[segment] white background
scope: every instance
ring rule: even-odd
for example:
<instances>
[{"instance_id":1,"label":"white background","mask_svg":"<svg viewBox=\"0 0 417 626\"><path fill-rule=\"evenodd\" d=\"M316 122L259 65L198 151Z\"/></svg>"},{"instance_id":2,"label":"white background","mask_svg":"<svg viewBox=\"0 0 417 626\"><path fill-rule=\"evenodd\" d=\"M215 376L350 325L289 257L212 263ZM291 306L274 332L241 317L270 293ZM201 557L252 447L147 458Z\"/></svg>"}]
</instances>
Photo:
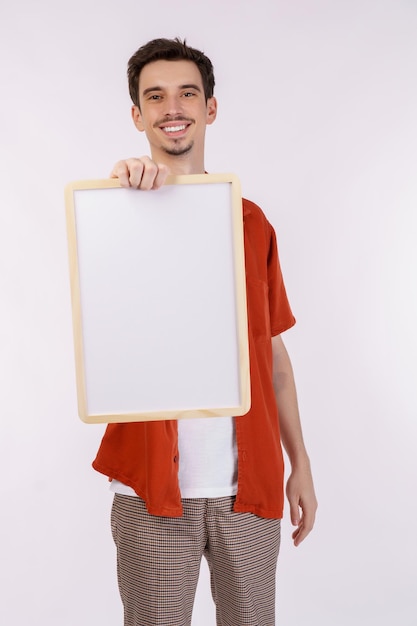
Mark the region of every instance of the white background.
<instances>
[{"instance_id":1,"label":"white background","mask_svg":"<svg viewBox=\"0 0 417 626\"><path fill-rule=\"evenodd\" d=\"M160 2L77 0L64 3L54 0L0 2L1 126L0 280L1 490L0 623L9 626L117 626L123 622L115 575L115 557L108 522L111 499L106 480L90 468L104 428L84 424L77 418L63 192L67 181L107 176L116 159L147 153L145 138L133 128L125 74L128 57L143 43L156 36L186 36L190 44L203 49L215 64L220 116L208 132L206 168L212 172L233 171L240 177L244 194L260 204L277 230L287 289L298 323L285 337L294 364L305 435L312 461L320 506L315 533L298 549L291 544L287 509L278 576L278 623L284 626L410 626L417 623L416 534L417 300L416 296L417 172L417 2L413 0L228 0ZM194 626L214 625L206 569L203 565L193 621Z\"/></svg>"}]
</instances>

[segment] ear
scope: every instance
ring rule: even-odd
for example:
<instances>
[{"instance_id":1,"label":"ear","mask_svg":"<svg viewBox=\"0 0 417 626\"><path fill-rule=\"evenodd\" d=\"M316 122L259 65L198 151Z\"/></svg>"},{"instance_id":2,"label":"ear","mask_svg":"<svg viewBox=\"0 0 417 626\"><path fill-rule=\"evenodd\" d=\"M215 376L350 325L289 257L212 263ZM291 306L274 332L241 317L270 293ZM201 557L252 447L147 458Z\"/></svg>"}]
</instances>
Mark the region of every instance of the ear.
<instances>
[{"instance_id":1,"label":"ear","mask_svg":"<svg viewBox=\"0 0 417 626\"><path fill-rule=\"evenodd\" d=\"M212 97L207 100L207 107L206 124L208 125L212 124L215 120L217 115L217 101L215 97Z\"/></svg>"},{"instance_id":2,"label":"ear","mask_svg":"<svg viewBox=\"0 0 417 626\"><path fill-rule=\"evenodd\" d=\"M142 116L139 107L136 105L132 105L131 112L132 118L134 123L136 127L140 132L144 132L144 127L142 119Z\"/></svg>"}]
</instances>

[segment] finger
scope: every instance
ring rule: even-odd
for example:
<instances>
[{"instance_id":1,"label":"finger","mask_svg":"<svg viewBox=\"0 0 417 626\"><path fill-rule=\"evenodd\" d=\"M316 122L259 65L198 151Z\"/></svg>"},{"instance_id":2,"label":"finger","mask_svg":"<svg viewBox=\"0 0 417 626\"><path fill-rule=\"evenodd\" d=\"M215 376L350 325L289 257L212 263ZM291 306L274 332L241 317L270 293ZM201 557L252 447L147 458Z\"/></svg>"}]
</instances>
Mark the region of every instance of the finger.
<instances>
[{"instance_id":1,"label":"finger","mask_svg":"<svg viewBox=\"0 0 417 626\"><path fill-rule=\"evenodd\" d=\"M297 529L292 535L293 541L295 546L297 547L306 537L308 533L306 533L304 528L300 525Z\"/></svg>"},{"instance_id":2,"label":"finger","mask_svg":"<svg viewBox=\"0 0 417 626\"><path fill-rule=\"evenodd\" d=\"M300 525L297 529L293 534L292 536L294 541L294 545L297 546L301 544L311 531L311 527L310 529L306 527L305 528L303 524L300 524Z\"/></svg>"},{"instance_id":3,"label":"finger","mask_svg":"<svg viewBox=\"0 0 417 626\"><path fill-rule=\"evenodd\" d=\"M166 165L162 164L158 164L158 171L156 177L155 177L152 189L159 189L164 183L166 179L170 172L169 168Z\"/></svg>"},{"instance_id":4,"label":"finger","mask_svg":"<svg viewBox=\"0 0 417 626\"><path fill-rule=\"evenodd\" d=\"M306 510L303 510L303 514L297 528L294 532L292 536L294 540L294 545L296 546L300 544L308 535L312 530L314 526L315 518L315 510L307 508Z\"/></svg>"},{"instance_id":5,"label":"finger","mask_svg":"<svg viewBox=\"0 0 417 626\"><path fill-rule=\"evenodd\" d=\"M299 501L295 499L291 499L289 500L290 508L290 517L292 525L297 526L300 524L301 517L300 516L300 510L298 502Z\"/></svg>"},{"instance_id":6,"label":"finger","mask_svg":"<svg viewBox=\"0 0 417 626\"><path fill-rule=\"evenodd\" d=\"M125 161L126 166L128 170L129 176L129 183L131 187L136 188L142 188L142 181L145 169L145 164L143 158L132 158Z\"/></svg>"},{"instance_id":7,"label":"finger","mask_svg":"<svg viewBox=\"0 0 417 626\"><path fill-rule=\"evenodd\" d=\"M130 175L128 166L126 161L120 161L115 164L110 175L111 178L118 178L120 183L122 187L130 187L130 183L129 176Z\"/></svg>"},{"instance_id":8,"label":"finger","mask_svg":"<svg viewBox=\"0 0 417 626\"><path fill-rule=\"evenodd\" d=\"M139 188L143 190L149 190L153 188L155 179L157 178L158 172L158 168L157 164L148 157L142 157L140 160L142 164L143 168L140 184L139 183Z\"/></svg>"}]
</instances>

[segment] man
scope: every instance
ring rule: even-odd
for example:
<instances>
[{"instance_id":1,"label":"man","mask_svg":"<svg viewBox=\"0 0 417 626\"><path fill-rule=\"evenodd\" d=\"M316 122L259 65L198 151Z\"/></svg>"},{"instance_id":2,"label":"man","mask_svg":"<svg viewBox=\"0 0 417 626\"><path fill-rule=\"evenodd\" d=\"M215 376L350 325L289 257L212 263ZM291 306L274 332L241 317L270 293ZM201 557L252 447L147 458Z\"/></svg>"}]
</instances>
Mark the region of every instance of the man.
<instances>
[{"instance_id":1,"label":"man","mask_svg":"<svg viewBox=\"0 0 417 626\"><path fill-rule=\"evenodd\" d=\"M275 234L259 207L245 199L243 203L252 404L247 415L188 420L118 424L108 426L93 466L112 480L112 489L115 493L112 511L112 530L117 549L118 581L124 608L124 626L186 626L190 623L201 558L204 553L209 565L218 626L272 626L275 622L275 576L280 540L280 522L283 512L283 474L282 441L292 465L287 490L295 545L299 545L312 529L317 506L308 456L303 441L291 364L280 334L295 323L288 303L279 265ZM157 39L141 47L128 62L128 74L134 124L149 140L151 155L117 162L110 176L118 178L123 186L147 190L161 188L168 174L204 174L204 146L206 127L215 121L217 111L212 63L203 53L178 40Z\"/></svg>"}]
</instances>

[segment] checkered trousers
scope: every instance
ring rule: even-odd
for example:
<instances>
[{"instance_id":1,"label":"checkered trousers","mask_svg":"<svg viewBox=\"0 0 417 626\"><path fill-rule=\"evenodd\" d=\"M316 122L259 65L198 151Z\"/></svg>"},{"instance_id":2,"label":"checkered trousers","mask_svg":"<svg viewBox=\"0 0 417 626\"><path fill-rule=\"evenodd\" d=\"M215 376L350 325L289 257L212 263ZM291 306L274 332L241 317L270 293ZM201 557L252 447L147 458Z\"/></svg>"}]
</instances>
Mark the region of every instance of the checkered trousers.
<instances>
[{"instance_id":1,"label":"checkered trousers","mask_svg":"<svg viewBox=\"0 0 417 626\"><path fill-rule=\"evenodd\" d=\"M202 555L207 559L211 575L211 590L216 607L216 626L275 626L275 575L280 542L280 520L261 518L249 513L233 513L234 497L183 500L184 515L180 518L157 517L148 514L144 502L138 497L115 494L111 517L113 537L117 548L117 567L119 588L124 608L124 626L190 626L194 599Z\"/></svg>"}]
</instances>

